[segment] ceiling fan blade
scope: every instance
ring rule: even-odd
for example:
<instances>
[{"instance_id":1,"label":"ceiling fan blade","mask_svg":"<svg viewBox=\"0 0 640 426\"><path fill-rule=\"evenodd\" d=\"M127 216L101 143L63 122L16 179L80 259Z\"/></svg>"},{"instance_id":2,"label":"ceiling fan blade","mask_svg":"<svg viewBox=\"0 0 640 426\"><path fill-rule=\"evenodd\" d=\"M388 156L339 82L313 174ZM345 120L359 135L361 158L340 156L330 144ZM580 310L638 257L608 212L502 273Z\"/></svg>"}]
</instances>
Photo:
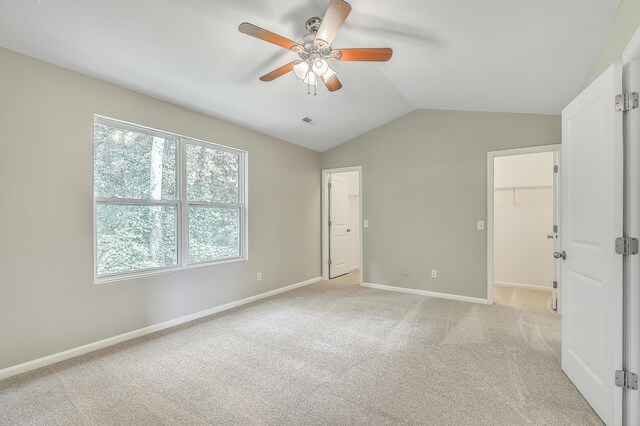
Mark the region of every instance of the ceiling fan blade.
<instances>
[{"instance_id":1,"label":"ceiling fan blade","mask_svg":"<svg viewBox=\"0 0 640 426\"><path fill-rule=\"evenodd\" d=\"M331 0L328 9L323 18L315 38L316 43L321 43L320 40L328 46L332 43L337 33L345 21L351 10L351 5L343 0Z\"/></svg>"},{"instance_id":2,"label":"ceiling fan blade","mask_svg":"<svg viewBox=\"0 0 640 426\"><path fill-rule=\"evenodd\" d=\"M245 34L255 37L284 48L296 52L302 51L304 49L299 44L291 40L249 23L243 23L239 25L239 31Z\"/></svg>"},{"instance_id":3,"label":"ceiling fan blade","mask_svg":"<svg viewBox=\"0 0 640 426\"><path fill-rule=\"evenodd\" d=\"M339 61L387 61L392 57L393 51L389 48L349 48L347 49L343 49L333 50L332 55L335 52L334 58Z\"/></svg>"},{"instance_id":4,"label":"ceiling fan blade","mask_svg":"<svg viewBox=\"0 0 640 426\"><path fill-rule=\"evenodd\" d=\"M327 81L323 80L327 88L330 92L333 92L338 90L342 88L342 85L340 81L337 76L338 75L334 75L332 78Z\"/></svg>"},{"instance_id":5,"label":"ceiling fan blade","mask_svg":"<svg viewBox=\"0 0 640 426\"><path fill-rule=\"evenodd\" d=\"M289 63L280 67L261 77L260 78L261 81L269 82L293 70L294 65L301 62L300 60L296 60Z\"/></svg>"}]
</instances>

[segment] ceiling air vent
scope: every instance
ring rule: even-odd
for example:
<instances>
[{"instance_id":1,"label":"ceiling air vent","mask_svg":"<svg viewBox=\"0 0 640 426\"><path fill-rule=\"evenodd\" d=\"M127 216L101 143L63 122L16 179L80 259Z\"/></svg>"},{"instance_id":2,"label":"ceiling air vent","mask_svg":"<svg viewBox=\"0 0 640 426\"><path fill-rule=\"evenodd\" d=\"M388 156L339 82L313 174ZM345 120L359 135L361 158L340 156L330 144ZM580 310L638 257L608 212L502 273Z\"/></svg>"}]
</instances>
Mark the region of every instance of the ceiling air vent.
<instances>
[{"instance_id":1,"label":"ceiling air vent","mask_svg":"<svg viewBox=\"0 0 640 426\"><path fill-rule=\"evenodd\" d=\"M311 123L312 121L312 119L308 117L304 117L303 119L302 117L302 121L306 123Z\"/></svg>"}]
</instances>

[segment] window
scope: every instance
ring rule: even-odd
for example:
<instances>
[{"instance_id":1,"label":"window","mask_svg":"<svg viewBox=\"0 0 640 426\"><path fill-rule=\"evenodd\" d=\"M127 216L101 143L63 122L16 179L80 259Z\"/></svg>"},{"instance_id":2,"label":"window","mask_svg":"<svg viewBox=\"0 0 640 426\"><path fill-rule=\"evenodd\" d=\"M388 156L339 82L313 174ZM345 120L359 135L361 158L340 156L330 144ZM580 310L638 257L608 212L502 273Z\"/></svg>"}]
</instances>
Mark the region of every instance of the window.
<instances>
[{"instance_id":1,"label":"window","mask_svg":"<svg viewBox=\"0 0 640 426\"><path fill-rule=\"evenodd\" d=\"M221 146L100 117L95 117L94 125L95 276L99 279L112 279L223 261L246 259L246 227L245 152Z\"/></svg>"}]
</instances>

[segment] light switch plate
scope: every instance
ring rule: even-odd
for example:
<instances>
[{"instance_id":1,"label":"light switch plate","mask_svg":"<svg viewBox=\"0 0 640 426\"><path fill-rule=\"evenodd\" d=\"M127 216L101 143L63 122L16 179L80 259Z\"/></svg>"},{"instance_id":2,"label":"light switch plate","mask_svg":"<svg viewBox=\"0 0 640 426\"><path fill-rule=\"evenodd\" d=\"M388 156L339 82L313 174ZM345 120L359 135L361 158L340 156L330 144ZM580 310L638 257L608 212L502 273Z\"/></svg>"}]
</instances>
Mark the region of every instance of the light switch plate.
<instances>
[{"instance_id":1,"label":"light switch plate","mask_svg":"<svg viewBox=\"0 0 640 426\"><path fill-rule=\"evenodd\" d=\"M368 219L365 219L363 222L363 224L364 228L368 228L369 227L369 223Z\"/></svg>"},{"instance_id":2,"label":"light switch plate","mask_svg":"<svg viewBox=\"0 0 640 426\"><path fill-rule=\"evenodd\" d=\"M478 220L477 223L477 230L479 231L483 231L485 228L485 224L483 220Z\"/></svg>"}]
</instances>

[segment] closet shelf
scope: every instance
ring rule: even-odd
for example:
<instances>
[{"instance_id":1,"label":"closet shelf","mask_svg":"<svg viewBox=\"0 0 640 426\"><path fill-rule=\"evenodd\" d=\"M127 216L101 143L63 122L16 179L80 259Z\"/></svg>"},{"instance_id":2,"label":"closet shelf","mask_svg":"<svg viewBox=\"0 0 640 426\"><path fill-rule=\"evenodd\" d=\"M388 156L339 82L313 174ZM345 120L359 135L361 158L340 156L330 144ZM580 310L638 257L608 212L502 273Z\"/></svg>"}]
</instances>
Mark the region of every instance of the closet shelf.
<instances>
[{"instance_id":1,"label":"closet shelf","mask_svg":"<svg viewBox=\"0 0 640 426\"><path fill-rule=\"evenodd\" d=\"M539 186L519 186L499 187L495 187L493 192L502 191L526 190L553 189L553 185L543 185Z\"/></svg>"}]
</instances>

